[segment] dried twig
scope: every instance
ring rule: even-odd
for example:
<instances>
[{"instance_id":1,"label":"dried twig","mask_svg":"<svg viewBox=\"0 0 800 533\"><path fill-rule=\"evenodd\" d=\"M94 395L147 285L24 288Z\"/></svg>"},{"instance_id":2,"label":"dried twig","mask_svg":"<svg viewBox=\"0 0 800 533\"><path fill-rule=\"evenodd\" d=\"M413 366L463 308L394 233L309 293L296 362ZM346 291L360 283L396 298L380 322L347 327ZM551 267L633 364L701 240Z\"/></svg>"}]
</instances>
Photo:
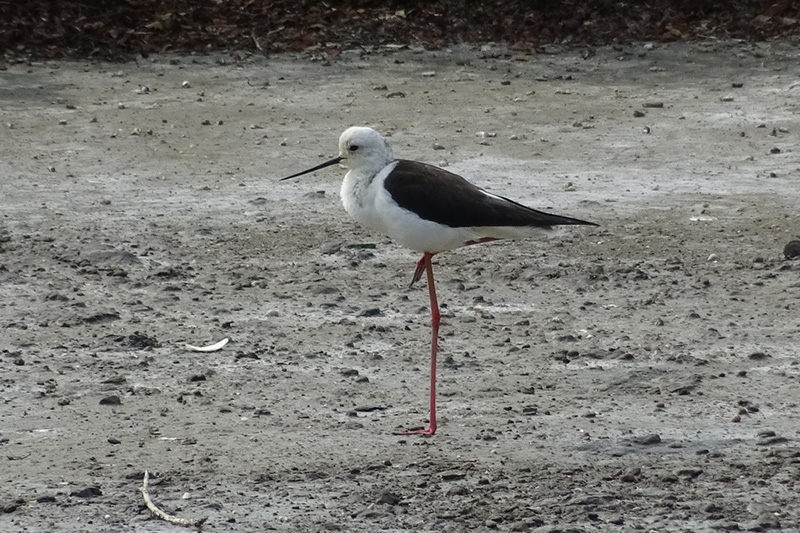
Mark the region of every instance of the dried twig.
<instances>
[{"instance_id":1,"label":"dried twig","mask_svg":"<svg viewBox=\"0 0 800 533\"><path fill-rule=\"evenodd\" d=\"M257 48L266 58L267 54L259 42L253 30L251 30L251 37L256 48Z\"/></svg>"},{"instance_id":2,"label":"dried twig","mask_svg":"<svg viewBox=\"0 0 800 533\"><path fill-rule=\"evenodd\" d=\"M199 527L206 522L207 518L193 519L182 518L171 515L160 509L152 502L147 489L149 478L149 473L145 470L144 475L143 484L140 488L147 508L157 517L169 522L175 524L193 527Z\"/></svg>"}]
</instances>

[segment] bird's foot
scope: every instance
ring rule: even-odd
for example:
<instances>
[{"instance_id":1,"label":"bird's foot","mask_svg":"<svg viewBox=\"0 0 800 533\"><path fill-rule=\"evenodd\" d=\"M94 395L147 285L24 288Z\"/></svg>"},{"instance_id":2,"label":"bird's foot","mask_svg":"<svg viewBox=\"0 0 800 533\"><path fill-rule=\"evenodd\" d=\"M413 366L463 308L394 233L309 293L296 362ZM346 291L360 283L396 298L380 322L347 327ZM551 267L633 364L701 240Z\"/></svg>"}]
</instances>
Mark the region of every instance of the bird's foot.
<instances>
[{"instance_id":1,"label":"bird's foot","mask_svg":"<svg viewBox=\"0 0 800 533\"><path fill-rule=\"evenodd\" d=\"M414 428L409 430L403 431L399 431L393 432L394 435L403 436L417 435L426 436L433 436L436 431L436 426L430 426L426 428Z\"/></svg>"}]
</instances>

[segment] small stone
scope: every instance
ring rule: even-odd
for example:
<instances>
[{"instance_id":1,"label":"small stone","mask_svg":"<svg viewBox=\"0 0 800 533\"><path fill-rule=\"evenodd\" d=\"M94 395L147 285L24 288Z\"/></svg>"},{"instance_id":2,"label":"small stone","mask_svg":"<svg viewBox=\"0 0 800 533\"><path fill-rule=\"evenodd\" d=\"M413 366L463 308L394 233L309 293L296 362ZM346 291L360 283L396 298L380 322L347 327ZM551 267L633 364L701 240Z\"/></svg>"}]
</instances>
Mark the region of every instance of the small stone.
<instances>
[{"instance_id":1,"label":"small stone","mask_svg":"<svg viewBox=\"0 0 800 533\"><path fill-rule=\"evenodd\" d=\"M641 105L645 108L663 108L664 106L663 102L653 101L651 102L646 102Z\"/></svg>"},{"instance_id":2,"label":"small stone","mask_svg":"<svg viewBox=\"0 0 800 533\"><path fill-rule=\"evenodd\" d=\"M635 117L640 118L646 116L646 115L643 111L639 110L634 110L633 115Z\"/></svg>"},{"instance_id":3,"label":"small stone","mask_svg":"<svg viewBox=\"0 0 800 533\"><path fill-rule=\"evenodd\" d=\"M444 150L445 148L444 146L438 143L434 143L431 147L435 150Z\"/></svg>"},{"instance_id":4,"label":"small stone","mask_svg":"<svg viewBox=\"0 0 800 533\"><path fill-rule=\"evenodd\" d=\"M637 444L647 446L661 443L661 437L657 434L650 434L645 436L632 438L632 441Z\"/></svg>"},{"instance_id":5,"label":"small stone","mask_svg":"<svg viewBox=\"0 0 800 533\"><path fill-rule=\"evenodd\" d=\"M103 398L99 401L99 405L120 405L122 404L121 399L119 396L115 395L111 395Z\"/></svg>"},{"instance_id":6,"label":"small stone","mask_svg":"<svg viewBox=\"0 0 800 533\"><path fill-rule=\"evenodd\" d=\"M91 498L95 497L102 496L102 492L98 486L94 486L71 492L69 496L73 496L81 498Z\"/></svg>"},{"instance_id":7,"label":"small stone","mask_svg":"<svg viewBox=\"0 0 800 533\"><path fill-rule=\"evenodd\" d=\"M121 444L121 441L118 439L112 437L107 439L108 442L113 445Z\"/></svg>"},{"instance_id":8,"label":"small stone","mask_svg":"<svg viewBox=\"0 0 800 533\"><path fill-rule=\"evenodd\" d=\"M401 502L401 497L391 492L387 491L382 494L378 501L379 504L385 504L394 506Z\"/></svg>"},{"instance_id":9,"label":"small stone","mask_svg":"<svg viewBox=\"0 0 800 533\"><path fill-rule=\"evenodd\" d=\"M770 446L778 444L784 444L788 442L788 438L779 436L775 436L773 437L767 438L757 442L756 444L759 446Z\"/></svg>"},{"instance_id":10,"label":"small stone","mask_svg":"<svg viewBox=\"0 0 800 533\"><path fill-rule=\"evenodd\" d=\"M720 101L723 102L730 102L734 101L734 99L733 97L728 95L729 96L724 96L720 98Z\"/></svg>"},{"instance_id":11,"label":"small stone","mask_svg":"<svg viewBox=\"0 0 800 533\"><path fill-rule=\"evenodd\" d=\"M781 153L781 149L777 147L772 147L774 148L770 149L770 154L777 154Z\"/></svg>"},{"instance_id":12,"label":"small stone","mask_svg":"<svg viewBox=\"0 0 800 533\"><path fill-rule=\"evenodd\" d=\"M117 107L119 108L117 109L124 109L126 108L125 104L121 103L118 103Z\"/></svg>"},{"instance_id":13,"label":"small stone","mask_svg":"<svg viewBox=\"0 0 800 533\"><path fill-rule=\"evenodd\" d=\"M783 249L783 253L786 259L792 259L800 257L800 240L793 240L788 243Z\"/></svg>"},{"instance_id":14,"label":"small stone","mask_svg":"<svg viewBox=\"0 0 800 533\"><path fill-rule=\"evenodd\" d=\"M434 77L436 76L436 72L432 71L427 71L420 74L424 77Z\"/></svg>"},{"instance_id":15,"label":"small stone","mask_svg":"<svg viewBox=\"0 0 800 533\"><path fill-rule=\"evenodd\" d=\"M183 81L181 85L184 88L190 88L191 86L191 84L187 81Z\"/></svg>"}]
</instances>

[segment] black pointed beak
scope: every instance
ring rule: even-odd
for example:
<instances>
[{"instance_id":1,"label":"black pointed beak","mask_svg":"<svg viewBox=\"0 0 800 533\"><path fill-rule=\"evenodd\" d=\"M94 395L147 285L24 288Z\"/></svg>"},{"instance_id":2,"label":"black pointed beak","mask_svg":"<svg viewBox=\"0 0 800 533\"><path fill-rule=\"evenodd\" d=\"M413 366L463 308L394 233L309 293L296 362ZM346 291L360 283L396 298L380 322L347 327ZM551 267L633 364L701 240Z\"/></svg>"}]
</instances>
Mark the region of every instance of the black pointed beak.
<instances>
[{"instance_id":1,"label":"black pointed beak","mask_svg":"<svg viewBox=\"0 0 800 533\"><path fill-rule=\"evenodd\" d=\"M278 181L283 181L316 171L329 166L334 165L340 162L344 158L340 157L336 157L312 168L308 169L292 175L282 178Z\"/></svg>"}]
</instances>

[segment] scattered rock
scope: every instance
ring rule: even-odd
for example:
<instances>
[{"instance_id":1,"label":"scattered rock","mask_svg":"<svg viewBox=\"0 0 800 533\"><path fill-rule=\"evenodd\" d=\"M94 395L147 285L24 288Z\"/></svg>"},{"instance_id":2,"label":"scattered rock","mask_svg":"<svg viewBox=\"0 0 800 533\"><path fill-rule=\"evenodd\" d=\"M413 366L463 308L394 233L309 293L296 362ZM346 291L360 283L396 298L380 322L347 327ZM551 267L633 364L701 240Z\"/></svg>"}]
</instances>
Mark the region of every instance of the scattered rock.
<instances>
[{"instance_id":1,"label":"scattered rock","mask_svg":"<svg viewBox=\"0 0 800 533\"><path fill-rule=\"evenodd\" d=\"M656 434L650 434L640 437L635 437L630 440L636 444L647 446L657 444L662 442L660 435Z\"/></svg>"},{"instance_id":2,"label":"scattered rock","mask_svg":"<svg viewBox=\"0 0 800 533\"><path fill-rule=\"evenodd\" d=\"M111 395L103 398L99 401L99 405L121 405L122 403L121 399L119 396L115 395Z\"/></svg>"},{"instance_id":3,"label":"scattered rock","mask_svg":"<svg viewBox=\"0 0 800 533\"><path fill-rule=\"evenodd\" d=\"M100 488L96 486L91 486L86 488L71 492L70 496L81 498L92 498L102 496L102 492Z\"/></svg>"},{"instance_id":4,"label":"scattered rock","mask_svg":"<svg viewBox=\"0 0 800 533\"><path fill-rule=\"evenodd\" d=\"M800 240L793 240L788 243L783 249L783 253L786 259L792 259L800 257Z\"/></svg>"},{"instance_id":5,"label":"scattered rock","mask_svg":"<svg viewBox=\"0 0 800 533\"><path fill-rule=\"evenodd\" d=\"M401 501L401 497L395 493L387 491L387 492L382 493L378 501L379 504L384 504L393 506L399 504Z\"/></svg>"}]
</instances>

